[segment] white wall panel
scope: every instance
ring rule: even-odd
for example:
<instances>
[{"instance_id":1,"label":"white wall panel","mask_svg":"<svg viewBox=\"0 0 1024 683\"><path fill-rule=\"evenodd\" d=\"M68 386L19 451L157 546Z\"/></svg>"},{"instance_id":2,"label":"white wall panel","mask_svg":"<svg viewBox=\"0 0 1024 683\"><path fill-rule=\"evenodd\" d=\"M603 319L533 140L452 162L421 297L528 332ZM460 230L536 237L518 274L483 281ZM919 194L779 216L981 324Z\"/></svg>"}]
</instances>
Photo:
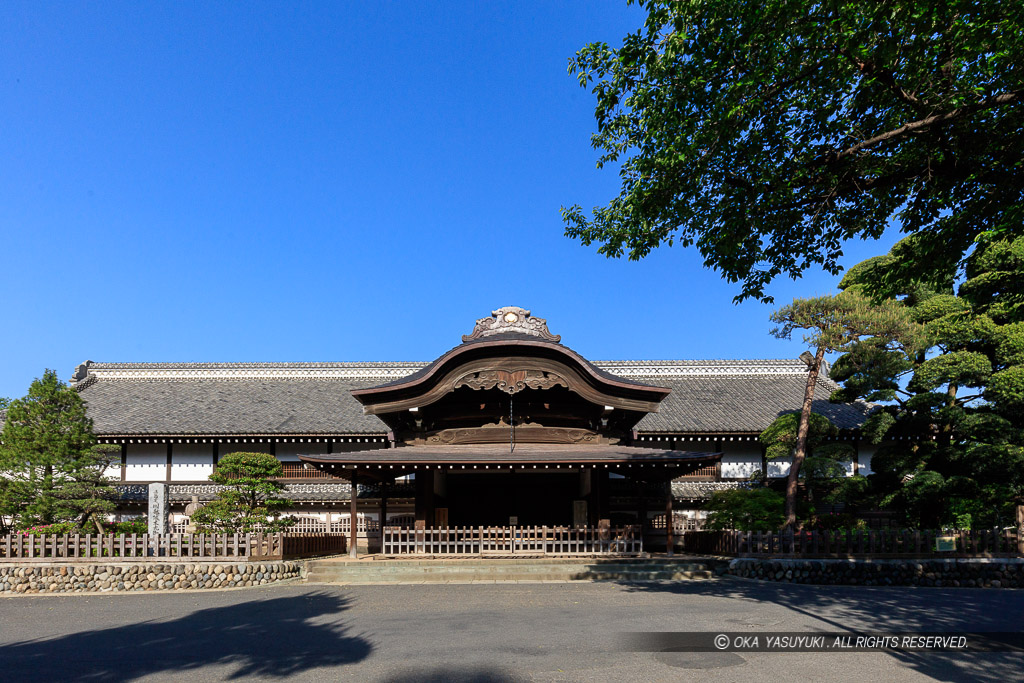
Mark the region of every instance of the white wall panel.
<instances>
[{"instance_id":1,"label":"white wall panel","mask_svg":"<svg viewBox=\"0 0 1024 683\"><path fill-rule=\"evenodd\" d=\"M867 476L874 473L871 467L872 458L876 449L874 447L868 448L861 447L859 454L859 473L864 476Z\"/></svg>"},{"instance_id":2,"label":"white wall panel","mask_svg":"<svg viewBox=\"0 0 1024 683\"><path fill-rule=\"evenodd\" d=\"M791 457L782 458L769 459L767 464L768 466L767 476L775 478L788 476L790 467L792 461Z\"/></svg>"},{"instance_id":3,"label":"white wall panel","mask_svg":"<svg viewBox=\"0 0 1024 683\"><path fill-rule=\"evenodd\" d=\"M270 453L271 449L271 444L266 442L262 443L233 443L224 442L218 444L218 457L222 458L227 455L234 452L265 453Z\"/></svg>"},{"instance_id":4,"label":"white wall panel","mask_svg":"<svg viewBox=\"0 0 1024 683\"><path fill-rule=\"evenodd\" d=\"M283 462L295 462L299 461L299 455L315 455L327 453L327 443L278 443L276 446L276 457Z\"/></svg>"},{"instance_id":5,"label":"white wall panel","mask_svg":"<svg viewBox=\"0 0 1024 683\"><path fill-rule=\"evenodd\" d=\"M188 444L174 443L172 449L172 460L171 477L172 481L207 481L213 470L213 444Z\"/></svg>"},{"instance_id":6,"label":"white wall panel","mask_svg":"<svg viewBox=\"0 0 1024 683\"><path fill-rule=\"evenodd\" d=\"M163 443L156 444L128 444L127 448L126 469L125 481L166 481L166 462L167 444Z\"/></svg>"},{"instance_id":7,"label":"white wall panel","mask_svg":"<svg viewBox=\"0 0 1024 683\"><path fill-rule=\"evenodd\" d=\"M723 455L721 465L721 475L723 479L747 479L761 469L761 457L760 448L755 442L727 443L722 444Z\"/></svg>"}]
</instances>

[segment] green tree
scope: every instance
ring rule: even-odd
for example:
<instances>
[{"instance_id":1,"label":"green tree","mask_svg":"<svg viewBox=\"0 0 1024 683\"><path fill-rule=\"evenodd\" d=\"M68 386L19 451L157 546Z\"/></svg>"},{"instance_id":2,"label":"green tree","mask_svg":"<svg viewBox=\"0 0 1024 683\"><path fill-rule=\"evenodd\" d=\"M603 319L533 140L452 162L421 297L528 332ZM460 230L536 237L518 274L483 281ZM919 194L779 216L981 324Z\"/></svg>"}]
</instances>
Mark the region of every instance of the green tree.
<instances>
[{"instance_id":1,"label":"green tree","mask_svg":"<svg viewBox=\"0 0 1024 683\"><path fill-rule=\"evenodd\" d=\"M745 531L766 531L779 529L785 521L783 496L768 488L761 487L750 489L737 489L715 492L708 504L707 528L713 530L724 530L733 529Z\"/></svg>"},{"instance_id":2,"label":"green tree","mask_svg":"<svg viewBox=\"0 0 1024 683\"><path fill-rule=\"evenodd\" d=\"M772 314L771 320L779 325L771 332L776 337L789 339L796 329L805 330L804 341L816 351L813 355L806 353L808 372L786 487L786 528L793 528L797 522L797 500L799 475L807 455L814 394L825 353L844 352L862 338L871 338L882 348L915 348L919 343L920 331L899 305L893 302L873 303L855 289L837 294L797 300Z\"/></svg>"},{"instance_id":3,"label":"green tree","mask_svg":"<svg viewBox=\"0 0 1024 683\"><path fill-rule=\"evenodd\" d=\"M59 487L54 491L56 519L71 520L78 529L86 529L93 526L99 534L106 533L106 519L116 508L113 480L105 475L113 462L119 458L120 448L114 445L97 445L79 455L72 467L67 468L66 476Z\"/></svg>"},{"instance_id":4,"label":"green tree","mask_svg":"<svg viewBox=\"0 0 1024 683\"><path fill-rule=\"evenodd\" d=\"M840 432L827 417L812 412L809 416L806 443L806 455L801 467L811 515L815 514L814 505L826 501L837 488L836 482L845 479L845 462L852 460L857 453L851 443L835 440ZM799 441L800 425L800 413L790 412L780 416L760 434L759 439L765 450L767 459L793 458Z\"/></svg>"},{"instance_id":5,"label":"green tree","mask_svg":"<svg viewBox=\"0 0 1024 683\"><path fill-rule=\"evenodd\" d=\"M892 0L885 2L786 0L722 0L715 2L639 0L647 15L644 25L615 48L603 43L588 44L571 59L569 69L596 96L597 131L591 142L600 153L598 165L617 164L621 180L620 194L588 218L579 205L561 209L568 235L610 257L642 258L662 243L698 247L706 265L743 286L737 300L754 297L771 302L764 287L780 273L796 277L813 264L838 274L843 241L852 237L878 238L894 219L904 232L920 235L920 259L901 259L886 275L894 279L927 281L954 268L979 236L1007 234L1020 228L1024 207L1024 4L968 0Z\"/></svg>"},{"instance_id":6,"label":"green tree","mask_svg":"<svg viewBox=\"0 0 1024 683\"><path fill-rule=\"evenodd\" d=\"M946 272L941 285L919 282L897 289L877 275L901 258L920 256L920 240L912 235L894 246L892 253L871 259L852 268L839 286L847 291L860 291L904 308L926 331L927 343L915 352L881 347L873 338L862 339L837 360L831 375L845 386L833 398L846 401L860 398L883 405L865 424L864 434L879 446L872 461L873 486L883 502L903 514L908 523L925 527L943 526L970 518L972 526L1002 525L1012 519L1014 502L1024 497L1024 310L1024 237L985 239L967 259L964 280L954 287L954 272Z\"/></svg>"},{"instance_id":7,"label":"green tree","mask_svg":"<svg viewBox=\"0 0 1024 683\"><path fill-rule=\"evenodd\" d=\"M256 530L281 530L290 525L291 521L278 518L279 511L289 506L290 502L277 496L285 487L274 479L283 475L283 466L274 456L266 453L239 452L229 454L220 459L210 480L223 486L215 499L192 514L191 521L203 532L248 532Z\"/></svg>"},{"instance_id":8,"label":"green tree","mask_svg":"<svg viewBox=\"0 0 1024 683\"><path fill-rule=\"evenodd\" d=\"M46 370L43 377L35 380L24 398L11 401L7 408L0 449L0 472L6 483L0 493L0 515L11 517L16 528L74 520L83 525L91 521L101 531L103 514L113 509L114 487L103 475L109 463L109 454L97 445L84 404L77 391L64 385L53 370Z\"/></svg>"}]
</instances>

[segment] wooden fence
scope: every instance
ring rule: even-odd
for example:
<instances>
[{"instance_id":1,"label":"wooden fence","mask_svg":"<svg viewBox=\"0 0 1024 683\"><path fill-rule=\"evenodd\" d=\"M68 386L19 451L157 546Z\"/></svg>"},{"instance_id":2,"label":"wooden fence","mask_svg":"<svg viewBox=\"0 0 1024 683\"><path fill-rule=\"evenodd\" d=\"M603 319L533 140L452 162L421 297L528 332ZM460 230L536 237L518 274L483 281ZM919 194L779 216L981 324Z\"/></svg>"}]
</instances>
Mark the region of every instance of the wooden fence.
<instances>
[{"instance_id":1,"label":"wooden fence","mask_svg":"<svg viewBox=\"0 0 1024 683\"><path fill-rule=\"evenodd\" d=\"M947 532L928 530L923 531L903 530L842 530L798 532L690 531L683 534L680 539L684 552L752 557L768 556L813 558L846 557L912 558L919 557L1013 557L1022 555L1017 530L978 530ZM943 539L949 550L936 550L936 538Z\"/></svg>"},{"instance_id":2,"label":"wooden fence","mask_svg":"<svg viewBox=\"0 0 1024 683\"><path fill-rule=\"evenodd\" d=\"M296 518L296 523L288 528L290 534L327 533L335 533L348 534L350 530L350 521L348 517L343 517L332 522L328 522L317 517L300 516ZM379 524L376 520L357 517L357 534L364 536L368 533L375 537L379 532ZM185 533L191 518L185 517L170 525L172 532L177 533Z\"/></svg>"},{"instance_id":3,"label":"wooden fence","mask_svg":"<svg viewBox=\"0 0 1024 683\"><path fill-rule=\"evenodd\" d=\"M482 527L452 527L428 529L411 529L403 527L385 527L383 531L382 550L384 555L503 555L637 555L643 551L642 534L639 527L603 528L586 527L582 528L536 526Z\"/></svg>"},{"instance_id":4,"label":"wooden fence","mask_svg":"<svg viewBox=\"0 0 1024 683\"><path fill-rule=\"evenodd\" d=\"M275 560L343 553L346 548L346 538L340 534L262 534L174 534L165 535L135 534L114 535L74 534L33 536L20 534L0 537L0 562L40 561L45 562L84 562L134 560L211 560L228 559L242 561Z\"/></svg>"}]
</instances>

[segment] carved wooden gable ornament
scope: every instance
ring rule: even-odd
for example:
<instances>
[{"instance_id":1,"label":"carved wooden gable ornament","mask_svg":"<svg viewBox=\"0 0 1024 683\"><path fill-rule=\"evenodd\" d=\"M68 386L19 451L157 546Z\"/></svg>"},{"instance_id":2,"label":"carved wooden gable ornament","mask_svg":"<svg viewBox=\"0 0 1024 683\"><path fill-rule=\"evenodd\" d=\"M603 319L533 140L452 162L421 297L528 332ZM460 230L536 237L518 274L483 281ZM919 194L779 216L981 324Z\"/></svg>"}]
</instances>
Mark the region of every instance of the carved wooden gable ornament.
<instances>
[{"instance_id":1,"label":"carved wooden gable ornament","mask_svg":"<svg viewBox=\"0 0 1024 683\"><path fill-rule=\"evenodd\" d=\"M493 311L491 317L478 319L471 334L462 336L463 342L509 333L519 333L537 337L546 341L558 343L562 337L550 333L547 327L546 319L531 317L530 311L517 307L503 307Z\"/></svg>"}]
</instances>

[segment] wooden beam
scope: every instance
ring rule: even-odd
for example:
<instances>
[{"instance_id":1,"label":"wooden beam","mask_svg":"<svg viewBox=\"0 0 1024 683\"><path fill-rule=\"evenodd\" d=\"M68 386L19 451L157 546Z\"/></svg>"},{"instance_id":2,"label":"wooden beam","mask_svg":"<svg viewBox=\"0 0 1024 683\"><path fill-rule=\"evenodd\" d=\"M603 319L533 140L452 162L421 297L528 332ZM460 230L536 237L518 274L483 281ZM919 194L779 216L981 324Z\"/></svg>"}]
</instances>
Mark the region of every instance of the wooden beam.
<instances>
[{"instance_id":1,"label":"wooden beam","mask_svg":"<svg viewBox=\"0 0 1024 683\"><path fill-rule=\"evenodd\" d=\"M166 473L165 481L170 482L172 477L172 440L168 439L167 447L166 452Z\"/></svg>"}]
</instances>

